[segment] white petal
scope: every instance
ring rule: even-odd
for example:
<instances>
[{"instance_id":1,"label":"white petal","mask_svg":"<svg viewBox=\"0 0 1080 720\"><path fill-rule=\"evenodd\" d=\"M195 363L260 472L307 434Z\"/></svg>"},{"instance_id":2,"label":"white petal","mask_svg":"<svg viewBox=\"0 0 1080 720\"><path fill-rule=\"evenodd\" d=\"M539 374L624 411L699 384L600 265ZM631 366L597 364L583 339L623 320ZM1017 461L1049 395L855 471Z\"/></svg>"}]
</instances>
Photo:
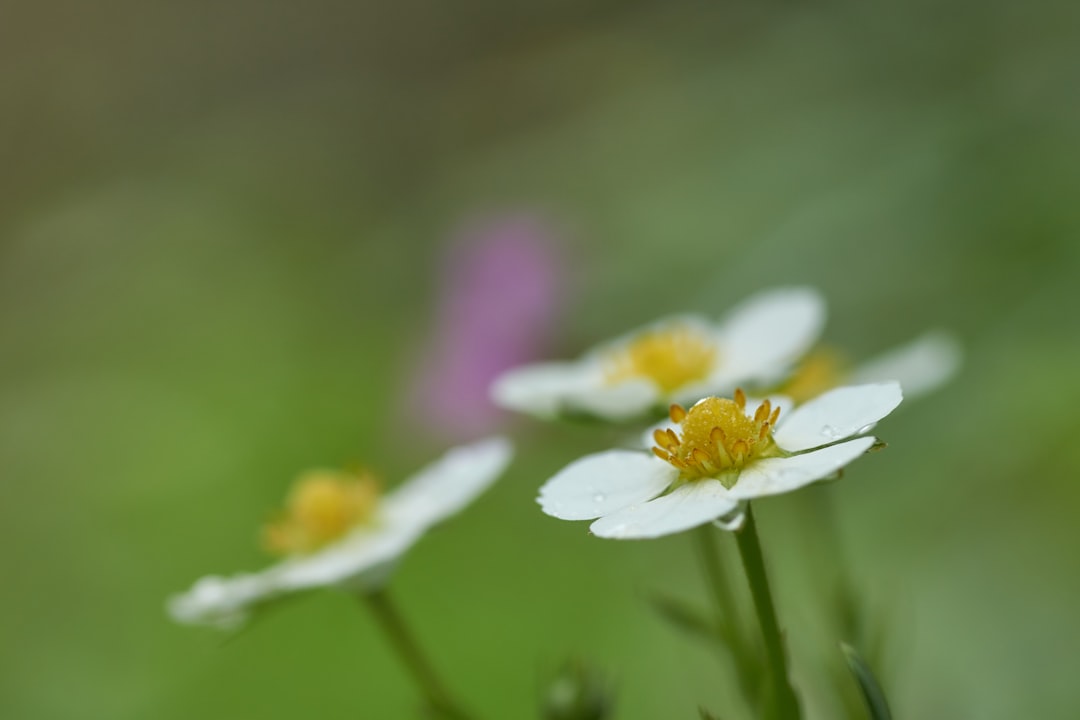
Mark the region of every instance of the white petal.
<instances>
[{"instance_id":1,"label":"white petal","mask_svg":"<svg viewBox=\"0 0 1080 720\"><path fill-rule=\"evenodd\" d=\"M558 414L567 399L588 391L600 385L602 378L598 376L590 364L579 362L559 362L528 365L508 371L497 378L490 389L493 402L503 408L544 417Z\"/></svg>"},{"instance_id":2,"label":"white petal","mask_svg":"<svg viewBox=\"0 0 1080 720\"><path fill-rule=\"evenodd\" d=\"M378 581L404 552L423 535L422 529L409 526L386 525L373 528L359 528L341 540L312 554L290 558L257 573L240 574L227 578L212 576L202 578L186 593L171 598L168 604L169 614L178 622L230 628L242 625L255 605L286 593L315 587L348 584L363 586Z\"/></svg>"},{"instance_id":3,"label":"white petal","mask_svg":"<svg viewBox=\"0 0 1080 720\"><path fill-rule=\"evenodd\" d=\"M755 295L735 308L717 330L721 345L721 351L717 371L711 379L718 390L729 391L732 385L752 381L772 380L808 350L820 334L825 318L825 302L818 292L809 288L782 288Z\"/></svg>"},{"instance_id":4,"label":"white petal","mask_svg":"<svg viewBox=\"0 0 1080 720\"><path fill-rule=\"evenodd\" d=\"M660 394L656 386L650 381L639 379L633 379L613 384L599 384L564 400L563 409L572 412L582 412L611 420L628 420L639 416L659 403Z\"/></svg>"},{"instance_id":5,"label":"white petal","mask_svg":"<svg viewBox=\"0 0 1080 720\"><path fill-rule=\"evenodd\" d=\"M465 446L456 447L408 479L385 497L381 505L381 513L388 524L404 524L424 528L458 512L485 490L500 476L512 458L513 448L509 441L500 437L494 437Z\"/></svg>"},{"instance_id":6,"label":"white petal","mask_svg":"<svg viewBox=\"0 0 1080 720\"><path fill-rule=\"evenodd\" d=\"M542 417L552 417L564 412L589 414L612 420L622 420L639 416L658 402L659 392L654 384L646 380L632 380L611 384L605 379L603 367L596 358L588 358L577 362L565 363L547 363L527 366L510 371L497 378L491 387L492 400L501 407Z\"/></svg>"},{"instance_id":7,"label":"white petal","mask_svg":"<svg viewBox=\"0 0 1080 720\"><path fill-rule=\"evenodd\" d=\"M650 499L663 492L679 474L675 468L653 456L641 452L613 450L587 456L571 463L545 483L540 489L538 501L545 513L561 519L574 520L592 519Z\"/></svg>"},{"instance_id":8,"label":"white petal","mask_svg":"<svg viewBox=\"0 0 1080 720\"><path fill-rule=\"evenodd\" d=\"M902 396L899 384L894 382L835 388L798 407L785 420L782 413L774 437L778 445L787 450L796 451L825 445L868 430L878 421L887 415L901 402Z\"/></svg>"},{"instance_id":9,"label":"white petal","mask_svg":"<svg viewBox=\"0 0 1080 720\"><path fill-rule=\"evenodd\" d=\"M636 539L653 538L683 531L706 523L727 515L737 508L737 502L718 480L707 479L686 483L668 494L643 503L635 504L601 518L593 523L590 528L591 532L599 537L623 539Z\"/></svg>"},{"instance_id":10,"label":"white petal","mask_svg":"<svg viewBox=\"0 0 1080 720\"><path fill-rule=\"evenodd\" d=\"M949 380L958 369L962 354L959 342L950 334L939 331L933 331L860 365L854 372L856 382L870 382L888 380L900 381L905 396L909 398L933 391Z\"/></svg>"},{"instance_id":11,"label":"white petal","mask_svg":"<svg viewBox=\"0 0 1080 720\"><path fill-rule=\"evenodd\" d=\"M387 524L370 528L359 528L340 540L312 554L291 558L264 571L270 583L281 591L293 591L317 587L344 584L364 584L368 575L382 577L385 566L392 565L423 535L423 527Z\"/></svg>"},{"instance_id":12,"label":"white petal","mask_svg":"<svg viewBox=\"0 0 1080 720\"><path fill-rule=\"evenodd\" d=\"M217 576L206 576L197 581L188 592L171 597L167 604L168 613L176 622L214 626L225 629L237 627L246 619L249 606L274 594L276 589L260 574L243 574L228 578Z\"/></svg>"},{"instance_id":13,"label":"white petal","mask_svg":"<svg viewBox=\"0 0 1080 720\"><path fill-rule=\"evenodd\" d=\"M851 441L788 457L757 460L747 466L741 473L736 483L731 490L731 494L741 500L749 500L754 498L785 493L830 476L868 450L876 442L874 437L863 437Z\"/></svg>"}]
</instances>

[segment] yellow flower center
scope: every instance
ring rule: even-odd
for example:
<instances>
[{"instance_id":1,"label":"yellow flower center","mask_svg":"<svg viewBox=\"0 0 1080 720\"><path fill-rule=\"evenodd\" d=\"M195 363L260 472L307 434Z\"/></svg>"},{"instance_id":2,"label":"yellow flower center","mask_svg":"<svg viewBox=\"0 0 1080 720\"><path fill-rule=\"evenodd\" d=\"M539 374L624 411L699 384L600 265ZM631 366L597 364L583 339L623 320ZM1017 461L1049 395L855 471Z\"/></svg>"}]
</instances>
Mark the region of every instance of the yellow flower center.
<instances>
[{"instance_id":1,"label":"yellow flower center","mask_svg":"<svg viewBox=\"0 0 1080 720\"><path fill-rule=\"evenodd\" d=\"M717 351L713 340L700 331L685 325L674 325L668 328L644 332L627 345L611 352L607 358L606 380L613 384L635 378L645 378L653 381L665 392L670 392L691 382L707 378L715 364Z\"/></svg>"},{"instance_id":2,"label":"yellow flower center","mask_svg":"<svg viewBox=\"0 0 1080 720\"><path fill-rule=\"evenodd\" d=\"M818 347L806 356L789 379L776 392L791 397L798 405L844 383L850 372L850 364L846 357L838 351L827 347Z\"/></svg>"},{"instance_id":3,"label":"yellow flower center","mask_svg":"<svg viewBox=\"0 0 1080 720\"><path fill-rule=\"evenodd\" d=\"M299 477L290 491L283 513L276 519L266 524L263 530L263 544L269 552L281 555L299 554L311 552L341 537L354 527L371 519L378 500L379 488L377 480L369 474L362 472L358 474L328 470L312 470Z\"/></svg>"},{"instance_id":4,"label":"yellow flower center","mask_svg":"<svg viewBox=\"0 0 1080 720\"><path fill-rule=\"evenodd\" d=\"M705 478L718 478L728 489L735 484L740 469L752 458L779 456L782 452L773 440L771 432L779 416L780 407L773 408L767 399L760 404L752 417L746 416L746 394L737 389L733 399L710 397L701 400L687 410L677 404L670 407L670 418L679 425L679 432L670 429L657 429L653 435L656 445L652 451L660 458L680 470L681 479L689 481Z\"/></svg>"}]
</instances>

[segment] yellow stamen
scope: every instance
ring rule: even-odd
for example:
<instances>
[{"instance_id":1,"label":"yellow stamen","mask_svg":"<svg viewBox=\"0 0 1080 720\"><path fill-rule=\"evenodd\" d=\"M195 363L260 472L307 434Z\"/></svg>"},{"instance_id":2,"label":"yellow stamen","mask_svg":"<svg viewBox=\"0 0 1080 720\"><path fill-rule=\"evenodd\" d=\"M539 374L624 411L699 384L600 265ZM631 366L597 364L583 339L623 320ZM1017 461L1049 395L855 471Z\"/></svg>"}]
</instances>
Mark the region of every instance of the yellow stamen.
<instances>
[{"instance_id":1,"label":"yellow stamen","mask_svg":"<svg viewBox=\"0 0 1080 720\"><path fill-rule=\"evenodd\" d=\"M650 379L665 392L670 392L692 382L706 379L716 364L717 350L714 341L701 331L686 325L681 324L644 332L626 345L610 352L607 359L606 380L612 384L636 378Z\"/></svg>"},{"instance_id":2,"label":"yellow stamen","mask_svg":"<svg viewBox=\"0 0 1080 720\"><path fill-rule=\"evenodd\" d=\"M357 525L371 519L378 500L378 481L368 473L355 474L329 470L312 470L300 476L292 487L280 517L268 523L263 530L263 544L269 552L281 555L297 554L311 552L341 537Z\"/></svg>"},{"instance_id":3,"label":"yellow stamen","mask_svg":"<svg viewBox=\"0 0 1080 720\"><path fill-rule=\"evenodd\" d=\"M657 456L679 469L684 480L691 481L714 476L730 489L737 480L738 473L750 459L777 456L782 452L772 439L771 431L779 417L780 407L773 408L769 400L763 401L750 418L746 413L746 397L741 389L735 392L734 399L711 397L701 400L688 410L674 404L670 412L673 421L679 424L679 432L658 430L652 434L658 445L652 449Z\"/></svg>"},{"instance_id":4,"label":"yellow stamen","mask_svg":"<svg viewBox=\"0 0 1080 720\"><path fill-rule=\"evenodd\" d=\"M844 383L850 373L850 362L841 352L828 347L818 347L809 353L798 366L793 374L777 391L792 398L795 402L800 404Z\"/></svg>"}]
</instances>

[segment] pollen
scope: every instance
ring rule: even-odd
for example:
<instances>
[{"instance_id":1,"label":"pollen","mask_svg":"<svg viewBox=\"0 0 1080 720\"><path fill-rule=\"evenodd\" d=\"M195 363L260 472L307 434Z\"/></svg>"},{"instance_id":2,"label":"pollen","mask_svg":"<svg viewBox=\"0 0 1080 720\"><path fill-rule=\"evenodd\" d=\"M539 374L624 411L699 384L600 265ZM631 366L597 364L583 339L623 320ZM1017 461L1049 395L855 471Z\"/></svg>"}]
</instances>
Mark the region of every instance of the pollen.
<instances>
[{"instance_id":1,"label":"pollen","mask_svg":"<svg viewBox=\"0 0 1080 720\"><path fill-rule=\"evenodd\" d=\"M709 397L699 401L688 410L676 404L670 407L670 418L679 426L678 431L671 429L659 429L654 432L654 454L679 470L682 478L689 481L705 478L717 478L729 489L735 484L739 472L750 459L778 456L782 452L772 439L772 430L779 418L780 407L774 408L769 400L763 401L750 416L746 413L746 394L737 389L733 399Z\"/></svg>"},{"instance_id":2,"label":"pollen","mask_svg":"<svg viewBox=\"0 0 1080 720\"><path fill-rule=\"evenodd\" d=\"M287 498L284 509L277 518L266 524L263 529L263 545L269 552L279 555L302 554L312 552L343 536L353 528L371 520L378 501L379 482L367 472L356 473L328 470L312 470L300 476L295 482Z\"/></svg>"},{"instance_id":3,"label":"pollen","mask_svg":"<svg viewBox=\"0 0 1080 720\"><path fill-rule=\"evenodd\" d=\"M850 363L846 356L837 350L827 347L817 347L804 358L790 378L781 386L778 392L788 396L797 403L803 403L835 387L842 385L850 374Z\"/></svg>"},{"instance_id":4,"label":"pollen","mask_svg":"<svg viewBox=\"0 0 1080 720\"><path fill-rule=\"evenodd\" d=\"M717 354L715 343L701 331L679 323L662 329L646 331L624 346L612 351L607 358L606 379L611 384L637 378L650 379L665 392L670 392L692 382L706 379L715 365Z\"/></svg>"}]
</instances>

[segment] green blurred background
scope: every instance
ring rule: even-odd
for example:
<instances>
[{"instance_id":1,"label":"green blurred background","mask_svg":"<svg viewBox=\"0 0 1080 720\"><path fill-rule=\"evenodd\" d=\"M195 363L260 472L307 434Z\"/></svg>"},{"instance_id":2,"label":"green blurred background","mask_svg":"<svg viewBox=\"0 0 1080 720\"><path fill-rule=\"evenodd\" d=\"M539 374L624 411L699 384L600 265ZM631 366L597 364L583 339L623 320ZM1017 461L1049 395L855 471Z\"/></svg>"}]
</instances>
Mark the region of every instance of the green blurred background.
<instances>
[{"instance_id":1,"label":"green blurred background","mask_svg":"<svg viewBox=\"0 0 1080 720\"><path fill-rule=\"evenodd\" d=\"M890 449L861 461L831 491L859 590L891 632L882 673L900 718L1075 718L1080 472L1080 335L1076 318L1080 277L1080 15L1074 2L736 2L370 3L14 1L0 9L0 534L5 551L0 607L0 714L5 718L411 718L417 696L371 620L348 596L327 591L305 596L231 640L168 622L162 604L202 574L260 567L256 530L300 469L361 459L398 479L442 449L401 403L432 327L447 239L476 214L529 211L562 229L559 252L571 267L554 356L564 356L671 310L718 313L747 293L779 283L814 283L830 300L829 340L864 358L935 326L955 329L966 349L964 372L943 391L904 408L879 427ZM624 544L589 538L585 525L546 519L532 501L539 483L568 460L619 439L607 431L515 423L521 451L511 473L476 505L420 543L400 567L393 590L451 683L485 719L533 718L542 680L569 654L588 659L612 673L621 719L695 718L698 702L740 717L723 661L655 618L645 600L658 589L704 604L707 596L687 537ZM839 716L827 676L836 663L823 622L835 560L798 495L761 503L759 521L802 689L814 718Z\"/></svg>"}]
</instances>

